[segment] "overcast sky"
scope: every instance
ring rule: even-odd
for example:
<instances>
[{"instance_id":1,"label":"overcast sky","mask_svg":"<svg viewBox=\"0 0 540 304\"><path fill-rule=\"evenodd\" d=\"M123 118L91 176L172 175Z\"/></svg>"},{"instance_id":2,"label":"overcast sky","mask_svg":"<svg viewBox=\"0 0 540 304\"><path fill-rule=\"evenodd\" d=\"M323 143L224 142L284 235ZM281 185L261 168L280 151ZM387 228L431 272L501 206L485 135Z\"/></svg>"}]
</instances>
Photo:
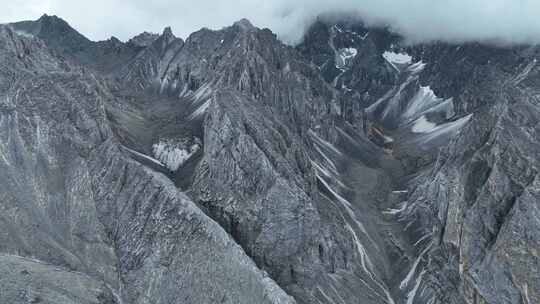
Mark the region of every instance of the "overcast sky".
<instances>
[{"instance_id":1,"label":"overcast sky","mask_svg":"<svg viewBox=\"0 0 540 304\"><path fill-rule=\"evenodd\" d=\"M69 22L72 26L91 39L100 40L108 38L112 35L125 40L143 31L160 32L166 26L170 25L176 35L184 38L190 33L203 27L218 29L244 17L250 19L252 23L260 27L268 27L278 34L283 40L298 41L307 27L317 15L326 12L355 12L370 22L381 22L389 25L412 40L421 41L437 39L454 41L473 40L499 40L507 43L522 42L540 43L540 0L83 0L0 0L0 23L32 19L36 19L44 13L57 15Z\"/></svg>"}]
</instances>

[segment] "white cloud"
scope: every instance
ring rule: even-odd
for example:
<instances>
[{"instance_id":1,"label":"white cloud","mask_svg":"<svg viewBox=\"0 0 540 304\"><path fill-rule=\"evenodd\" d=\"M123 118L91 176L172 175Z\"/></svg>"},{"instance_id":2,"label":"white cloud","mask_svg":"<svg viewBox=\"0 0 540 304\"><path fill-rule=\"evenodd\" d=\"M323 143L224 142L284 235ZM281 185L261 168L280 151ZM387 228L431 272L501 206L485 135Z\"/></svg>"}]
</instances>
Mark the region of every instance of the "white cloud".
<instances>
[{"instance_id":1,"label":"white cloud","mask_svg":"<svg viewBox=\"0 0 540 304\"><path fill-rule=\"evenodd\" d=\"M172 26L175 33L182 37L204 26L211 28L218 29L244 17L248 18L257 26L270 28L286 40L298 40L317 15L327 12L355 12L363 18L371 22L384 22L413 40L420 41L438 39L454 41L473 40L499 40L507 43L524 42L540 43L540 1L536 0L284 0L133 0L96 0L90 1L68 0L2 0L0 15L0 22L6 22L27 19L34 19L43 13L55 14L63 18L84 34L93 39L104 39L111 35L126 39L144 30L158 32L168 25Z\"/></svg>"}]
</instances>

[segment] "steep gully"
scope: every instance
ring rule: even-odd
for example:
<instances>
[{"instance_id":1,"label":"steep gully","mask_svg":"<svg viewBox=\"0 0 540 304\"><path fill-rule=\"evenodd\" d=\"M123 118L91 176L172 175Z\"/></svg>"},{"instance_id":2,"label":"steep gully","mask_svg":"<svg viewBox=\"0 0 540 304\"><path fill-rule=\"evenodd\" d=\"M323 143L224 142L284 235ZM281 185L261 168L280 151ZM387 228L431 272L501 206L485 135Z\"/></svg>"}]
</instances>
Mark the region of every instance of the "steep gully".
<instances>
[{"instance_id":1,"label":"steep gully","mask_svg":"<svg viewBox=\"0 0 540 304\"><path fill-rule=\"evenodd\" d=\"M427 254L432 246L430 233L421 232L410 219L401 214L407 209L408 187L417 175L428 169L437 156L438 150L449 142L470 119L471 115L456 118L451 99L438 98L429 87L419 86L419 75L427 64L420 61L414 62L410 56L403 52L383 52L384 63L396 76L396 83L385 93L362 112L361 122L355 128L345 121L337 129L341 138L333 145L314 135L322 161L314 164L319 173L318 177L322 188L341 203L351 225L358 225L365 235L362 241L354 234L355 241L364 258L362 262L366 272L372 272L375 264L380 271L381 283L388 287L381 288L385 293L387 303L433 303L436 298L428 293L422 283L426 271ZM352 91L345 81L340 80L353 66L359 50L349 47L337 48L335 41L338 34L346 31L337 24L329 27L328 45L334 56L329 62L335 62L338 71L331 81L332 85L346 94ZM362 34L347 31L364 41L369 34L369 30ZM366 254L365 247L372 247L371 255ZM379 257L387 253L386 261ZM320 65L323 70L328 61Z\"/></svg>"}]
</instances>

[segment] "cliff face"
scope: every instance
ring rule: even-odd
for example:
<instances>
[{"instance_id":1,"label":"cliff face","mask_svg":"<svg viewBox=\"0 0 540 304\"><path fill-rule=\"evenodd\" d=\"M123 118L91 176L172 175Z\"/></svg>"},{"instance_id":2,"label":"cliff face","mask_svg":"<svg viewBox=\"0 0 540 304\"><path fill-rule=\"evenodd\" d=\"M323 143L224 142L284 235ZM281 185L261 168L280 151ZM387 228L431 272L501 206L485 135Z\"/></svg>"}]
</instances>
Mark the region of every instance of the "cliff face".
<instances>
[{"instance_id":1,"label":"cliff face","mask_svg":"<svg viewBox=\"0 0 540 304\"><path fill-rule=\"evenodd\" d=\"M415 259L399 286L401 290L410 290L405 296L407 303L533 303L538 299L538 222L531 222L538 212L538 98L538 48L534 46L500 47L471 43L460 45L438 43L410 46L401 44L400 39L388 32L367 29L359 23L326 21L315 24L298 49L325 71L340 70L325 79L345 95L344 105L353 105L343 118L365 132L380 145L392 149L392 154L401 162L403 170L411 174L400 179L401 188L409 190L402 202L386 212L406 225L406 235L415 242ZM345 66L340 65L346 52L354 55ZM376 82L380 91L364 85ZM360 72L368 78L349 77ZM383 77L380 70L394 76ZM359 103L365 106L353 108ZM367 117L369 121L357 119Z\"/></svg>"},{"instance_id":2,"label":"cliff face","mask_svg":"<svg viewBox=\"0 0 540 304\"><path fill-rule=\"evenodd\" d=\"M535 59L515 74L506 76L498 87L499 91L491 102L475 111L470 122L441 152L434 167L412 183L414 191L407 208L411 219L419 216L424 227L433 227L434 243L439 245L430 255L435 281L445 281L452 277L455 290L469 302L490 303L534 303L538 297L538 242L538 221L533 220L538 212L538 148L538 135L539 107L536 97L538 85L538 70ZM443 293L435 286L436 294ZM440 271L442 265L447 271Z\"/></svg>"},{"instance_id":3,"label":"cliff face","mask_svg":"<svg viewBox=\"0 0 540 304\"><path fill-rule=\"evenodd\" d=\"M0 26L0 165L5 173L0 178L0 205L2 209L0 257L6 291L0 293L0 300L11 303L276 303L537 303L539 295L538 146L539 127L537 49L532 47L500 48L473 44L456 46L439 43L409 46L385 29L373 29L354 22L317 22L298 47L285 46L269 30L256 28L245 19L219 31L203 29L182 41L167 27L161 35L142 34L125 43L112 39L102 42L90 42L58 17L44 16L38 20Z\"/></svg>"},{"instance_id":4,"label":"cliff face","mask_svg":"<svg viewBox=\"0 0 540 304\"><path fill-rule=\"evenodd\" d=\"M188 302L213 303L217 301L235 303L294 303L293 299L285 294L265 273L260 270L226 232L208 217L163 174L157 173L131 158L130 153L116 138L107 119L106 103L122 102L108 90L106 81L99 76L60 60L51 53L40 40L19 35L10 26L2 26L1 53L2 59L1 158L2 236L2 279L5 283L0 298L7 303L167 303L177 298Z\"/></svg>"}]
</instances>

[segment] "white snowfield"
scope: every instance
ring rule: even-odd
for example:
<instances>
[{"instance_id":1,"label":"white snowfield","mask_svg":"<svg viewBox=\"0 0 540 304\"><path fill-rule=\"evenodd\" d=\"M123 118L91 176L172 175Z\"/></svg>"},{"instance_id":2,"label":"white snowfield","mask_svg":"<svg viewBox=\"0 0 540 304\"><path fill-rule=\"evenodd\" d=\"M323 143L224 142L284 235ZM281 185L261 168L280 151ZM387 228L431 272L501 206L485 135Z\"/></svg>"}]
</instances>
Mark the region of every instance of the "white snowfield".
<instances>
[{"instance_id":1,"label":"white snowfield","mask_svg":"<svg viewBox=\"0 0 540 304\"><path fill-rule=\"evenodd\" d=\"M34 38L34 35L28 32L20 30L14 30L15 34L28 38Z\"/></svg>"},{"instance_id":2,"label":"white snowfield","mask_svg":"<svg viewBox=\"0 0 540 304\"><path fill-rule=\"evenodd\" d=\"M175 171L195 154L201 147L199 143L195 143L188 147L188 146L180 142L174 142L165 140L167 141L161 141L153 145L153 153L156 159L165 165L170 171Z\"/></svg>"},{"instance_id":3,"label":"white snowfield","mask_svg":"<svg viewBox=\"0 0 540 304\"><path fill-rule=\"evenodd\" d=\"M470 120L473 114L470 114L466 116L451 122L446 123L438 125L434 123L428 121L426 117L424 116L421 117L413 123L412 130L415 133L423 133L429 135L425 140L433 139L442 135L456 133Z\"/></svg>"},{"instance_id":4,"label":"white snowfield","mask_svg":"<svg viewBox=\"0 0 540 304\"><path fill-rule=\"evenodd\" d=\"M411 64L412 62L412 56L411 56L406 53L397 53L389 51L385 51L382 56L385 59L390 63L395 64Z\"/></svg>"},{"instance_id":5,"label":"white snowfield","mask_svg":"<svg viewBox=\"0 0 540 304\"><path fill-rule=\"evenodd\" d=\"M411 130L415 133L429 133L433 131L437 128L436 124L427 120L427 119L424 115L414 122L414 124Z\"/></svg>"},{"instance_id":6,"label":"white snowfield","mask_svg":"<svg viewBox=\"0 0 540 304\"><path fill-rule=\"evenodd\" d=\"M426 66L426 65L423 61L419 61L419 62L414 63L410 65L407 69L407 70L413 74L417 74L424 70L424 69Z\"/></svg>"},{"instance_id":7,"label":"white snowfield","mask_svg":"<svg viewBox=\"0 0 540 304\"><path fill-rule=\"evenodd\" d=\"M418 91L409 103L407 110L403 113L403 117L407 121L416 120L420 115L432 112L444 112L447 119L450 119L454 114L453 103L451 98L447 99L440 98L436 96L432 89L428 86L422 87L422 85Z\"/></svg>"},{"instance_id":8,"label":"white snowfield","mask_svg":"<svg viewBox=\"0 0 540 304\"><path fill-rule=\"evenodd\" d=\"M338 50L336 58L336 67L339 69L345 69L350 63L357 55L358 54L358 50L354 48L344 48L339 50Z\"/></svg>"},{"instance_id":9,"label":"white snowfield","mask_svg":"<svg viewBox=\"0 0 540 304\"><path fill-rule=\"evenodd\" d=\"M137 156L145 159L157 165L164 167L164 164L160 162L160 161L156 159L139 152L136 151L132 149L122 146L122 148L133 154Z\"/></svg>"},{"instance_id":10,"label":"white snowfield","mask_svg":"<svg viewBox=\"0 0 540 304\"><path fill-rule=\"evenodd\" d=\"M200 117L206 112L210 105L212 101L212 98L210 98L207 100L196 109L188 118L188 119L192 120L196 118Z\"/></svg>"}]
</instances>

